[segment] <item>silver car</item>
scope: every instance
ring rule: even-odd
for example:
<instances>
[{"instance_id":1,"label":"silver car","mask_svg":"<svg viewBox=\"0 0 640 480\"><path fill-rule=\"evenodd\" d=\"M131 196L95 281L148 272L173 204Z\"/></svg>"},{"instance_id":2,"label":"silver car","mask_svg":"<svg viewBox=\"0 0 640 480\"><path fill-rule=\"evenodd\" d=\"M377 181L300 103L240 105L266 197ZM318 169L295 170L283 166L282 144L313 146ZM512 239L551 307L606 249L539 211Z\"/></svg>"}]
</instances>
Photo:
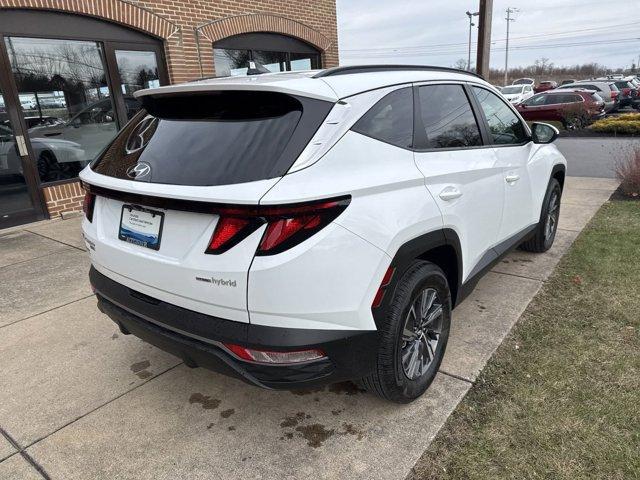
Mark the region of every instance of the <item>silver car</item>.
<instances>
[{"instance_id":1,"label":"silver car","mask_svg":"<svg viewBox=\"0 0 640 480\"><path fill-rule=\"evenodd\" d=\"M584 80L560 86L556 89L587 89L596 91L600 97L602 97L605 103L605 112L608 113L618 110L619 106L619 91L614 82L604 81L597 81Z\"/></svg>"}]
</instances>

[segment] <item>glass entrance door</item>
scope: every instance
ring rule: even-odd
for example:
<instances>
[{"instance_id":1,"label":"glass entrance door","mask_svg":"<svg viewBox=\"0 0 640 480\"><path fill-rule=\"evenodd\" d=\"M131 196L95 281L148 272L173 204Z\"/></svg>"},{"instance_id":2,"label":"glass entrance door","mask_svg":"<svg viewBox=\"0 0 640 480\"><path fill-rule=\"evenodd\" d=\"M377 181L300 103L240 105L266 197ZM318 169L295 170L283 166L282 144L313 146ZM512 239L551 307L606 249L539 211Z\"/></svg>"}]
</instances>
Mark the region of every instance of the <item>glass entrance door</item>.
<instances>
[{"instance_id":1,"label":"glass entrance door","mask_svg":"<svg viewBox=\"0 0 640 480\"><path fill-rule=\"evenodd\" d=\"M16 138L21 141L20 133L15 131L8 114L8 106L0 83L0 228L18 223L26 216L35 215L34 204L29 191L22 162L21 150L24 146L17 143ZM22 154L26 154L26 150L22 150Z\"/></svg>"},{"instance_id":2,"label":"glass entrance door","mask_svg":"<svg viewBox=\"0 0 640 480\"><path fill-rule=\"evenodd\" d=\"M6 51L2 49L3 39L0 34L0 229L44 218L43 202L37 188L37 180L35 172L30 162L24 127L17 112L18 108L17 96L12 88L9 70L9 62Z\"/></svg>"},{"instance_id":3,"label":"glass entrance door","mask_svg":"<svg viewBox=\"0 0 640 480\"><path fill-rule=\"evenodd\" d=\"M5 41L11 64L11 69L17 87L20 105L19 110L26 125L28 136L41 184L73 179L114 137L118 129L114 104L109 86L103 49L99 42L87 41L18 37L6 37Z\"/></svg>"}]
</instances>

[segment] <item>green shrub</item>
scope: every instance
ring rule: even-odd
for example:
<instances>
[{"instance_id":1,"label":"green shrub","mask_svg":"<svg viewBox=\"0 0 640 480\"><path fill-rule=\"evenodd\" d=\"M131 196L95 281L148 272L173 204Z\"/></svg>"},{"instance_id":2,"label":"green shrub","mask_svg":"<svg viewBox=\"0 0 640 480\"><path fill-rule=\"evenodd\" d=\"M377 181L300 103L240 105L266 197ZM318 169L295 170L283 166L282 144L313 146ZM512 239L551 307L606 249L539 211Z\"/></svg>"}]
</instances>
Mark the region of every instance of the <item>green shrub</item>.
<instances>
[{"instance_id":1,"label":"green shrub","mask_svg":"<svg viewBox=\"0 0 640 480\"><path fill-rule=\"evenodd\" d=\"M612 117L596 121L590 128L595 131L600 132L629 135L640 135L640 114L625 114L617 117Z\"/></svg>"}]
</instances>

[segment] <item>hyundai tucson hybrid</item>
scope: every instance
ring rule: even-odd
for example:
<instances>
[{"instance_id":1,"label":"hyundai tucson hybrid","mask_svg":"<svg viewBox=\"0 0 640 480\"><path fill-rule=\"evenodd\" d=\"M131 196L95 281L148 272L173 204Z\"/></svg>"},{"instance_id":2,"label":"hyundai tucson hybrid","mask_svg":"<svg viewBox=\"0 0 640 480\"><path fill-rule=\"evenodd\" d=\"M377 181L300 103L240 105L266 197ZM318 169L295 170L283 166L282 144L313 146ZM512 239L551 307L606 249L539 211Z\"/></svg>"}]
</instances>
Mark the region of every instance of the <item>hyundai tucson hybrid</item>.
<instances>
[{"instance_id":1,"label":"hyundai tucson hybrid","mask_svg":"<svg viewBox=\"0 0 640 480\"><path fill-rule=\"evenodd\" d=\"M542 123L529 128L517 112L489 83L469 73L437 67L363 66L204 80L136 92L143 108L81 174L86 191L83 230L92 265L89 276L100 307L126 335L131 333L183 359L185 365L208 367L265 388L296 389L351 379L377 395L396 402L409 402L420 396L432 382L445 353L453 309L470 293L482 275L513 247L541 253L550 248L556 236L566 161L553 144L558 130Z\"/></svg>"}]
</instances>

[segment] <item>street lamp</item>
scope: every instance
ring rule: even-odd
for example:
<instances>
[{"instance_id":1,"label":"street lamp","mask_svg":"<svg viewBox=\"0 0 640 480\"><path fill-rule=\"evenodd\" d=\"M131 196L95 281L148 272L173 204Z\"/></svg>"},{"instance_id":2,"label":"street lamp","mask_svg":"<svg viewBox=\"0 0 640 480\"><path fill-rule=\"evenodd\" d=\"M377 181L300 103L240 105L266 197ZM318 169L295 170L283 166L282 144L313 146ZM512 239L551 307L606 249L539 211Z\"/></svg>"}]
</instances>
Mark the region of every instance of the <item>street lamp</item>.
<instances>
[{"instance_id":1,"label":"street lamp","mask_svg":"<svg viewBox=\"0 0 640 480\"><path fill-rule=\"evenodd\" d=\"M467 70L471 72L471 49L472 31L472 27L476 25L473 22L473 17L479 15L479 12L476 12L472 13L468 11L466 13L469 19L469 36L468 55Z\"/></svg>"}]
</instances>

